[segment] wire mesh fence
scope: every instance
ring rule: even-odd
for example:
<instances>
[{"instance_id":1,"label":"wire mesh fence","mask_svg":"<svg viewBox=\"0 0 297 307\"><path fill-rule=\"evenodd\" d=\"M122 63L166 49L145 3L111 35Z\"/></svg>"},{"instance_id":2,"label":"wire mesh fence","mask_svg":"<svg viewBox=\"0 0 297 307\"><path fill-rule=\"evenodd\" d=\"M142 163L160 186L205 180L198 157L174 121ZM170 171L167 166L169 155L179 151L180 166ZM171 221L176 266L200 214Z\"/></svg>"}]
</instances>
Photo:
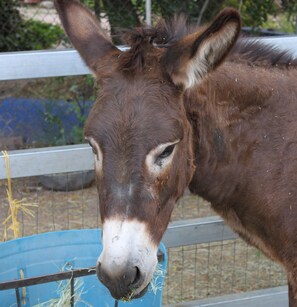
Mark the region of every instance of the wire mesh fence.
<instances>
[{"instance_id":1,"label":"wire mesh fence","mask_svg":"<svg viewBox=\"0 0 297 307\"><path fill-rule=\"evenodd\" d=\"M233 240L168 249L169 261L165 287L163 295L164 304L191 300L282 285L286 283L286 277L282 269L270 261L258 251L238 239ZM77 78L58 78L30 81L13 81L0 84L1 97L0 102L0 150L34 147L48 145L62 145L67 131L57 112L50 107L62 98L70 104L80 119L84 120L86 113L81 113L80 100L93 100L96 90L93 83L85 77ZM22 236L26 236L51 231L100 227L100 221L97 190L94 184L90 187L73 191L66 187L65 191L57 191L43 187L39 178L13 179L13 197L29 205L33 215L27 215L20 211L18 215ZM63 48L69 45L61 29L58 17L51 1L22 1L0 0L0 51L31 50L49 48ZM195 1L152 1L152 18L153 24L160 16L168 17L181 12L186 13L193 23L200 24L208 21L223 7L231 4L242 11L245 25L253 27L261 25L268 27L275 24L278 31L293 33L296 29L297 4L287 1L262 1L266 5L260 6L258 1L229 1L199 0ZM115 42L119 43L117 35L122 29L140 25L145 22L145 1L119 0L87 0L83 2L92 9L103 26L111 33ZM1 109L9 97L22 99L24 107L30 106L30 101L24 99L33 98L44 102L46 106L38 114L44 121L48 120L51 126L56 128L50 131L52 138L46 144L40 142L30 134L24 135L25 128L20 128L21 133L16 132L16 116ZM213 214L208 203L187 193L175 207L171 220L176 220L212 216ZM2 239L9 206L7 199L7 182L3 179L0 183L0 234ZM82 122L76 131L71 130L68 134L81 135ZM13 233L8 229L7 239L13 239ZM32 127L34 121L22 118L22 122L29 122ZM33 126L33 131L39 131L41 127ZM49 132L45 125L44 132ZM252 22L253 17L258 24ZM265 14L269 15L265 21ZM70 143L75 142L71 138Z\"/></svg>"},{"instance_id":2,"label":"wire mesh fence","mask_svg":"<svg viewBox=\"0 0 297 307\"><path fill-rule=\"evenodd\" d=\"M227 6L233 6L240 11L245 29L245 33L255 33L259 35L268 35L297 33L297 5L294 1L278 0L267 0L263 1L255 0L244 1L240 0L224 0L220 1L210 0L200 0L174 1L164 0L162 1L152 1L149 10L153 25L160 17L168 18L181 13L186 14L192 23L199 25L209 21L223 8ZM0 51L10 51L44 49L70 46L60 26L60 22L53 4L53 0L0 0ZM81 2L90 8L100 21L102 26L111 34L115 43L120 43L119 34L126 29L145 24L148 13L145 0L82 0ZM261 32L262 27L270 30L267 32Z\"/></svg>"},{"instance_id":3,"label":"wire mesh fence","mask_svg":"<svg viewBox=\"0 0 297 307\"><path fill-rule=\"evenodd\" d=\"M163 296L164 303L171 304L236 293L239 293L272 287L286 284L286 276L281 268L277 265L269 260L258 251L245 243L241 239L233 240L169 249L168 254L169 261Z\"/></svg>"},{"instance_id":4,"label":"wire mesh fence","mask_svg":"<svg viewBox=\"0 0 297 307\"><path fill-rule=\"evenodd\" d=\"M228 294L272 287L286 284L286 276L283 270L276 264L267 259L264 255L241 240L237 239L224 241L172 248L168 248L168 268L163 296L163 304L168 304L188 301ZM13 197L26 204L30 204L33 215L26 215L20 211L18 217L21 227L21 235L26 236L51 231L74 229L95 228L100 227L100 217L97 192L94 184L86 189L79 189L75 191L56 191L52 189L47 189L41 185L39 177L13 179ZM202 217L212 216L213 212L208 203L196 196L187 193L176 206L172 217L173 221ZM7 183L3 179L0 183L0 197L1 201L0 210L0 233L3 238L4 222L8 208L6 189ZM8 239L13 239L13 232L8 230Z\"/></svg>"}]
</instances>

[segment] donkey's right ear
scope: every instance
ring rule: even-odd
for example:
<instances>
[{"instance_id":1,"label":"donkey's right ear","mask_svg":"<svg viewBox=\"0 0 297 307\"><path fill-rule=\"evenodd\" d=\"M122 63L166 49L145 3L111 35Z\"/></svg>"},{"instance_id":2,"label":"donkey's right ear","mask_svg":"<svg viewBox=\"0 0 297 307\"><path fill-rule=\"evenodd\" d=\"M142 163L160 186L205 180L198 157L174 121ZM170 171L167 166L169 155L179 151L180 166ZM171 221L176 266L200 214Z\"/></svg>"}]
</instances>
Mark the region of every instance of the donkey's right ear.
<instances>
[{"instance_id":1,"label":"donkey's right ear","mask_svg":"<svg viewBox=\"0 0 297 307\"><path fill-rule=\"evenodd\" d=\"M193 87L204 79L208 73L215 69L224 59L235 43L240 32L241 26L240 15L234 8L226 8L218 14L211 24L193 33L186 36L169 48L161 60L163 66L173 82L177 85L182 85L185 89Z\"/></svg>"},{"instance_id":2,"label":"donkey's right ear","mask_svg":"<svg viewBox=\"0 0 297 307\"><path fill-rule=\"evenodd\" d=\"M109 72L112 64L112 58L117 57L121 52L112 43L110 39L106 34L93 14L77 0L55 0L55 5L63 26L71 42L77 50L84 61L97 77L101 78L104 73L104 67L109 65Z\"/></svg>"}]
</instances>

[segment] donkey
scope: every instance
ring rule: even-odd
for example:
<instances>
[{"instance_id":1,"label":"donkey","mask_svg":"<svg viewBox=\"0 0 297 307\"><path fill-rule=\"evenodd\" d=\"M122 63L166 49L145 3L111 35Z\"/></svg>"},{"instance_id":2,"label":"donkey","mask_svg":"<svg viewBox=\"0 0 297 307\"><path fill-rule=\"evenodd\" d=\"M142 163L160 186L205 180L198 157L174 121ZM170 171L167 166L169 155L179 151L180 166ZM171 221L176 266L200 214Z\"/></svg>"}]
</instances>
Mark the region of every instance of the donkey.
<instances>
[{"instance_id":1,"label":"donkey","mask_svg":"<svg viewBox=\"0 0 297 307\"><path fill-rule=\"evenodd\" d=\"M288 54L257 42L238 40L241 27L240 15L232 8L223 9L209 25L199 28L188 26L185 18L176 18L170 22L161 22L154 28L137 28L124 36L131 49L124 51L119 50L101 28L93 14L76 0L54 0L63 25L71 41L100 84L99 94L86 122L85 135L93 149L103 231L103 250L97 262L97 275L110 291L114 298L138 297L143 294L151 279L157 263L157 248L169 222L174 205L188 186L191 192L201 196L210 202L214 210L245 240L285 267L288 278L290 307L297 306L297 79L297 61Z\"/></svg>"}]
</instances>

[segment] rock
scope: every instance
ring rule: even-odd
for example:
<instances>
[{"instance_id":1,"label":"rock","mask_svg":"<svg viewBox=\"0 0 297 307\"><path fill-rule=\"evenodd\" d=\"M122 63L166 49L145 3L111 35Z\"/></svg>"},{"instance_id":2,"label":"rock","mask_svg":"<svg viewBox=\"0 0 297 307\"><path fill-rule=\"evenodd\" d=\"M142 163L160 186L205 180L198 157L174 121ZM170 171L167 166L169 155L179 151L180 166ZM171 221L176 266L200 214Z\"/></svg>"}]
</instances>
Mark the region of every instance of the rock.
<instances>
[{"instance_id":1,"label":"rock","mask_svg":"<svg viewBox=\"0 0 297 307\"><path fill-rule=\"evenodd\" d=\"M48 175L43 175L39 176L39 181L43 187L49 190L60 191L70 191L79 190L91 186L95 179L95 171L86 171L76 172L64 173Z\"/></svg>"},{"instance_id":2,"label":"rock","mask_svg":"<svg viewBox=\"0 0 297 307\"><path fill-rule=\"evenodd\" d=\"M47 1L43 1L40 3L40 7L48 9L53 9L54 7L53 1L49 1L49 0Z\"/></svg>"},{"instance_id":3,"label":"rock","mask_svg":"<svg viewBox=\"0 0 297 307\"><path fill-rule=\"evenodd\" d=\"M24 3L29 4L36 4L40 3L40 0L24 0Z\"/></svg>"}]
</instances>

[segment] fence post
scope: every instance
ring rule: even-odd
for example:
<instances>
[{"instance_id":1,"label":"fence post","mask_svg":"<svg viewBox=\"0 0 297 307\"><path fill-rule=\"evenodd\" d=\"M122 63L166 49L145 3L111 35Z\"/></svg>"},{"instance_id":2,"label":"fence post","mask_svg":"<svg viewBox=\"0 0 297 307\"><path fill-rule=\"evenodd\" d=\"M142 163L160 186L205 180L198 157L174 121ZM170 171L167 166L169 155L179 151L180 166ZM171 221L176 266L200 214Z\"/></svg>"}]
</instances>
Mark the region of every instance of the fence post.
<instances>
[{"instance_id":1,"label":"fence post","mask_svg":"<svg viewBox=\"0 0 297 307\"><path fill-rule=\"evenodd\" d=\"M146 25L149 27L151 27L151 0L146 0Z\"/></svg>"}]
</instances>

